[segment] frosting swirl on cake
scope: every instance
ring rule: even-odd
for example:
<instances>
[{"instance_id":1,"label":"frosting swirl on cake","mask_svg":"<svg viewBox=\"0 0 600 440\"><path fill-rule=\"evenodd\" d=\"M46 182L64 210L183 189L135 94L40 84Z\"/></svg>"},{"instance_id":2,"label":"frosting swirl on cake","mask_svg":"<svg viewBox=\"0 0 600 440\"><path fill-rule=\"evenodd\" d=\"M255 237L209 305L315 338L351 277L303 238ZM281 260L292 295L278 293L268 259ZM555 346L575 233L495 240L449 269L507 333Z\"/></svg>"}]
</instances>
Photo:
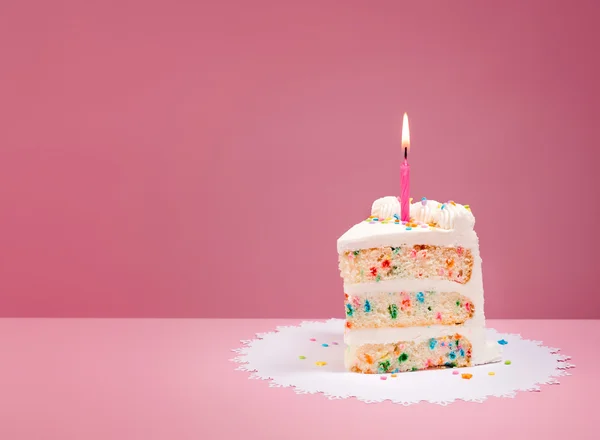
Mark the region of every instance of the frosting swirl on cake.
<instances>
[{"instance_id":1,"label":"frosting swirl on cake","mask_svg":"<svg viewBox=\"0 0 600 440\"><path fill-rule=\"evenodd\" d=\"M439 228L448 230L452 229L463 230L473 230L475 219L470 210L463 205L450 201L446 203L440 203L436 201L423 199L422 201L411 205L411 218L419 222L429 224L434 224Z\"/></svg>"},{"instance_id":2,"label":"frosting swirl on cake","mask_svg":"<svg viewBox=\"0 0 600 440\"><path fill-rule=\"evenodd\" d=\"M383 220L384 219L393 217L395 213L399 217L401 213L400 211L401 209L400 203L397 197L393 196L387 196L382 198L377 199L372 205L371 212L371 217L376 217Z\"/></svg>"},{"instance_id":3,"label":"frosting swirl on cake","mask_svg":"<svg viewBox=\"0 0 600 440\"><path fill-rule=\"evenodd\" d=\"M424 197L421 201L411 204L410 209L410 215L411 221L434 226L441 229L450 230L473 230L475 219L468 205L463 205L450 201L443 203L433 200L428 200ZM395 217L399 220L401 215L401 207L400 202L396 196L387 196L378 199L372 204L371 213L371 219L375 218L380 221Z\"/></svg>"}]
</instances>

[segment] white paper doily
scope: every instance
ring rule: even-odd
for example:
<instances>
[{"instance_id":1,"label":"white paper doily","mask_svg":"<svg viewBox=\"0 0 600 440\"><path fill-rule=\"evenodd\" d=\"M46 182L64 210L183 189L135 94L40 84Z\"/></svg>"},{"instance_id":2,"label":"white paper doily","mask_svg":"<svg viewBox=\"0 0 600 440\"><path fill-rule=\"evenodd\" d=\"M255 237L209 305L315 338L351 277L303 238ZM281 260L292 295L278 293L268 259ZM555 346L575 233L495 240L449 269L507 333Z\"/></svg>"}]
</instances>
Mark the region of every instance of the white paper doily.
<instances>
[{"instance_id":1,"label":"white paper doily","mask_svg":"<svg viewBox=\"0 0 600 440\"><path fill-rule=\"evenodd\" d=\"M235 369L251 372L249 379L269 380L269 387L293 387L298 394L322 393L330 399L338 399L354 397L367 403L374 403L389 400L406 406L423 401L444 405L460 400L472 402L483 402L488 396L505 397L514 397L518 391L540 391L540 384L559 384L557 377L571 375L567 370L575 366L566 362L571 357L558 354L559 349L543 346L541 341L526 340L517 334L502 334L493 329L486 329L488 340L505 340L502 362L479 366L456 369L443 369L400 373L394 378L388 373L383 381L380 375L365 375L345 371L343 363L344 348L343 339L344 319L332 319L325 322L303 322L298 326L277 327L274 332L256 334L258 339L241 341L246 346L232 350L239 354L231 361L242 364ZM467 380L462 378L463 373L472 373L472 378ZM511 361L510 365L504 364L507 359Z\"/></svg>"}]
</instances>

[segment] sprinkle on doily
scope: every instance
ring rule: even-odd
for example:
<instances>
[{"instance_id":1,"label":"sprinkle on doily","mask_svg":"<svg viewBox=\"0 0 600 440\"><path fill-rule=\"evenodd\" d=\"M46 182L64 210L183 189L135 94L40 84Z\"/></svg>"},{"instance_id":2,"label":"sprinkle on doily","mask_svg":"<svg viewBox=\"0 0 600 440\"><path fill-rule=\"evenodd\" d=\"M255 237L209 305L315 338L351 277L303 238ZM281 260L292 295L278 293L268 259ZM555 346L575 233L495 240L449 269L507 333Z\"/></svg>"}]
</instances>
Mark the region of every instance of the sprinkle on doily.
<instances>
[{"instance_id":1,"label":"sprinkle on doily","mask_svg":"<svg viewBox=\"0 0 600 440\"><path fill-rule=\"evenodd\" d=\"M339 345L338 342L334 342L336 341L332 342L332 345Z\"/></svg>"},{"instance_id":2,"label":"sprinkle on doily","mask_svg":"<svg viewBox=\"0 0 600 440\"><path fill-rule=\"evenodd\" d=\"M451 373L454 375L458 375L459 373L459 371L457 370L455 370Z\"/></svg>"},{"instance_id":3,"label":"sprinkle on doily","mask_svg":"<svg viewBox=\"0 0 600 440\"><path fill-rule=\"evenodd\" d=\"M496 373L491 371L489 372L488 373L489 376L494 376L495 374Z\"/></svg>"},{"instance_id":4,"label":"sprinkle on doily","mask_svg":"<svg viewBox=\"0 0 600 440\"><path fill-rule=\"evenodd\" d=\"M323 361L319 361L315 362L315 365L320 367L323 366L327 365L327 363Z\"/></svg>"},{"instance_id":5,"label":"sprinkle on doily","mask_svg":"<svg viewBox=\"0 0 600 440\"><path fill-rule=\"evenodd\" d=\"M472 374L466 373L464 373L460 376L464 379L470 379L472 378Z\"/></svg>"},{"instance_id":6,"label":"sprinkle on doily","mask_svg":"<svg viewBox=\"0 0 600 440\"><path fill-rule=\"evenodd\" d=\"M326 343L323 343L322 345L323 347L327 347L330 346Z\"/></svg>"},{"instance_id":7,"label":"sprinkle on doily","mask_svg":"<svg viewBox=\"0 0 600 440\"><path fill-rule=\"evenodd\" d=\"M511 365L511 361L510 360L506 360L505 363L505 365Z\"/></svg>"},{"instance_id":8,"label":"sprinkle on doily","mask_svg":"<svg viewBox=\"0 0 600 440\"><path fill-rule=\"evenodd\" d=\"M390 375L392 376L391 377L395 378L396 376L397 378L397 374L395 373Z\"/></svg>"},{"instance_id":9,"label":"sprinkle on doily","mask_svg":"<svg viewBox=\"0 0 600 440\"><path fill-rule=\"evenodd\" d=\"M300 354L299 359L303 360L307 358L306 357L301 355Z\"/></svg>"},{"instance_id":10,"label":"sprinkle on doily","mask_svg":"<svg viewBox=\"0 0 600 440\"><path fill-rule=\"evenodd\" d=\"M380 378L380 380L387 380L387 376L381 375Z\"/></svg>"},{"instance_id":11,"label":"sprinkle on doily","mask_svg":"<svg viewBox=\"0 0 600 440\"><path fill-rule=\"evenodd\" d=\"M314 338L310 338L310 342L311 341L313 342L317 340Z\"/></svg>"},{"instance_id":12,"label":"sprinkle on doily","mask_svg":"<svg viewBox=\"0 0 600 440\"><path fill-rule=\"evenodd\" d=\"M506 340L502 339L498 341L498 344L503 345L505 345L509 343Z\"/></svg>"}]
</instances>

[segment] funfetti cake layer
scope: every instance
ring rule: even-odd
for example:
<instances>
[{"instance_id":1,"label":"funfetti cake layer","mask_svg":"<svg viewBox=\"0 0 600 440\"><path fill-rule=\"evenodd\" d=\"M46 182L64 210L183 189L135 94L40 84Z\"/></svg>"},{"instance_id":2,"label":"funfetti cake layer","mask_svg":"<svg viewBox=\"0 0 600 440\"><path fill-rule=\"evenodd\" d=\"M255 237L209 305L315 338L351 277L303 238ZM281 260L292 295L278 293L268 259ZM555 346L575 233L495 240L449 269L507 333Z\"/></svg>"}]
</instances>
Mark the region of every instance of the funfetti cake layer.
<instances>
[{"instance_id":1,"label":"funfetti cake layer","mask_svg":"<svg viewBox=\"0 0 600 440\"><path fill-rule=\"evenodd\" d=\"M471 250L459 246L455 247L417 244L413 245L388 246L365 249L358 249L344 252L340 256L340 268L341 274L345 281L349 283L375 282L397 279L435 279L452 281L462 284L468 283L472 274L473 262L473 256Z\"/></svg>"},{"instance_id":2,"label":"funfetti cake layer","mask_svg":"<svg viewBox=\"0 0 600 440\"><path fill-rule=\"evenodd\" d=\"M415 292L388 292L357 294L351 296L347 294L345 302L347 328L352 329L370 328L401 327L463 324L474 315L475 307L467 297L456 292L438 292L430 290Z\"/></svg>"},{"instance_id":3,"label":"funfetti cake layer","mask_svg":"<svg viewBox=\"0 0 600 440\"><path fill-rule=\"evenodd\" d=\"M457 333L449 336L441 336L420 341L401 341L396 343L374 344L364 344L347 351L346 355L351 371L365 374L403 372L431 368L443 367L450 368L471 366L472 345L469 340Z\"/></svg>"},{"instance_id":4,"label":"funfetti cake layer","mask_svg":"<svg viewBox=\"0 0 600 440\"><path fill-rule=\"evenodd\" d=\"M347 345L345 360L347 370L364 373L380 373L444 367L457 367L475 365L499 360L500 350L498 344L486 342L483 288L478 238L473 228L475 221L469 207L450 202L444 204L426 200L411 205L411 222L400 222L400 204L394 196L376 200L372 208L371 217L353 227L338 239L339 267L344 283L346 320L345 341ZM459 339L460 347L448 343L452 338ZM391 216L386 218L379 218L380 213Z\"/></svg>"}]
</instances>

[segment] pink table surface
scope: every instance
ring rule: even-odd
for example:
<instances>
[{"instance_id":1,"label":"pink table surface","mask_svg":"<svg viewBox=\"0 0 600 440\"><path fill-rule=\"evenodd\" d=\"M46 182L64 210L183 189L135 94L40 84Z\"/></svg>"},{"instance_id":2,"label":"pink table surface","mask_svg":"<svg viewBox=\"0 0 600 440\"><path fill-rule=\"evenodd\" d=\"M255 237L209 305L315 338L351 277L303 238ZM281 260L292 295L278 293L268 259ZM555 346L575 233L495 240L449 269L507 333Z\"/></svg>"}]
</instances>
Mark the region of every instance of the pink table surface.
<instances>
[{"instance_id":1,"label":"pink table surface","mask_svg":"<svg viewBox=\"0 0 600 440\"><path fill-rule=\"evenodd\" d=\"M352 399L330 401L321 395L296 395L291 388L269 388L266 381L248 380L248 372L234 371L232 348L240 347L239 339L252 339L255 333L273 330L275 326L296 324L297 320L106 319L1 319L0 324L0 439L171 439L337 439L412 438L553 439L600 439L598 420L592 420L592 412L600 395L600 359L596 341L600 331L600 321L548 320L489 320L488 325L502 332L520 333L528 339L541 340L547 345L561 348L577 366L569 377L562 377L560 385L544 385L541 392L520 392L516 398L492 398L481 404L460 402L444 407L426 403L405 407L390 403L368 404Z\"/></svg>"}]
</instances>

